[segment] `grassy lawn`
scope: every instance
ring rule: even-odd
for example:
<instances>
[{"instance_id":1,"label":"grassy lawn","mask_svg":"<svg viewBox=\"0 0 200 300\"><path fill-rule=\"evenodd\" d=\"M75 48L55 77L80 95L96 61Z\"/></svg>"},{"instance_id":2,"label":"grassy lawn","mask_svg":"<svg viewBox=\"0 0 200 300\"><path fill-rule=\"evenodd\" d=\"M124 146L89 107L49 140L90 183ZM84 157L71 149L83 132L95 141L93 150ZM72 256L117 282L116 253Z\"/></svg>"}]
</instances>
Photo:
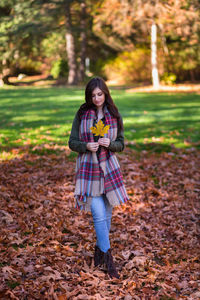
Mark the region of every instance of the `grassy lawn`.
<instances>
[{"instance_id":1,"label":"grassy lawn","mask_svg":"<svg viewBox=\"0 0 200 300\"><path fill-rule=\"evenodd\" d=\"M34 88L23 87L19 88L4 88L0 89L0 134L1 154L17 148L28 146L32 149L36 145L45 144L56 145L67 145L68 140L71 128L71 124L76 111L84 100L84 89L78 88ZM145 149L163 151L170 151L172 145L183 148L199 147L200 131L200 95L196 94L173 94L167 93L163 94L129 93L123 90L112 89L112 95L124 120L125 132L125 137L132 147L139 150Z\"/></svg>"}]
</instances>

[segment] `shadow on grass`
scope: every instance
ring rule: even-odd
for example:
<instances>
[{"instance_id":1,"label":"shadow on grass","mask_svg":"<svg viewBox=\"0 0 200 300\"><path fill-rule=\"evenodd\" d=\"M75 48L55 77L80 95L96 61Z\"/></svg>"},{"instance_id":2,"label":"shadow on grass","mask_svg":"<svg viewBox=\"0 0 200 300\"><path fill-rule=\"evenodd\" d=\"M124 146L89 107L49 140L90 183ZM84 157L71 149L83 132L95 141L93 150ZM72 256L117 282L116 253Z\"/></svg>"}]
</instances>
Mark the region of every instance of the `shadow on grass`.
<instances>
[{"instance_id":1,"label":"shadow on grass","mask_svg":"<svg viewBox=\"0 0 200 300\"><path fill-rule=\"evenodd\" d=\"M21 146L29 140L29 144L54 143L52 144L66 145L69 137L72 122L75 114L79 107L84 101L84 88L63 87L51 88L38 88L20 87L18 88L12 88L0 89L0 117L1 143L3 147L16 148L18 144ZM166 94L146 94L138 93L133 94L127 93L123 90L118 90L112 89L111 94L116 103L123 118L125 130L125 137L129 142L134 141L142 149L146 149L146 144L154 141L150 138L157 138L160 145L160 138L164 138L163 149L168 148L172 144L178 147L181 143L183 147L185 139L191 146L199 141L200 125L200 95L192 94L178 94L174 95ZM44 134L48 138L45 140ZM144 142L144 138L149 140Z\"/></svg>"}]
</instances>

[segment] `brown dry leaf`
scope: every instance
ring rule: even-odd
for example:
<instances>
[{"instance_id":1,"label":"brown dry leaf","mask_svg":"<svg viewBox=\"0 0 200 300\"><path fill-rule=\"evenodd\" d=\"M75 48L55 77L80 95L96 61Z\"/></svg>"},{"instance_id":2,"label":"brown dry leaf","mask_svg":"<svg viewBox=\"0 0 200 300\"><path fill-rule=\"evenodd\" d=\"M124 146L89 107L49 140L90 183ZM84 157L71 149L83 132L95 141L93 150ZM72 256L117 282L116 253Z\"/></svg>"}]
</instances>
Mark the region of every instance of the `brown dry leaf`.
<instances>
[{"instance_id":1,"label":"brown dry leaf","mask_svg":"<svg viewBox=\"0 0 200 300\"><path fill-rule=\"evenodd\" d=\"M3 210L0 210L0 214L3 215L1 217L2 221L4 221L9 224L10 223L14 222L13 221L13 217L11 216L12 215L7 212Z\"/></svg>"},{"instance_id":2,"label":"brown dry leaf","mask_svg":"<svg viewBox=\"0 0 200 300\"><path fill-rule=\"evenodd\" d=\"M20 300L20 298L16 297L12 291L7 291L6 294L6 295L11 297L9 298L15 300Z\"/></svg>"}]
</instances>

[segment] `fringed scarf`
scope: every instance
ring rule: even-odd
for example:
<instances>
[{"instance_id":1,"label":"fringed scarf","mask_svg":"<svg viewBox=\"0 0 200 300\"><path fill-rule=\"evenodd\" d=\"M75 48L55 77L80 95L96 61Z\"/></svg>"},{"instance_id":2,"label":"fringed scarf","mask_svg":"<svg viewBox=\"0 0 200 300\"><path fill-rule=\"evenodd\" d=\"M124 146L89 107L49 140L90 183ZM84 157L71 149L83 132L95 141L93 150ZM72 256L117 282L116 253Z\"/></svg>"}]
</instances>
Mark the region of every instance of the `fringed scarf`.
<instances>
[{"instance_id":1,"label":"fringed scarf","mask_svg":"<svg viewBox=\"0 0 200 300\"><path fill-rule=\"evenodd\" d=\"M109 202L113 206L118 205L127 201L128 197L124 186L121 172L119 164L117 159L114 153L104 147L100 146L100 152L97 157L97 153L88 151L85 153L79 153L76 164L76 174L75 193L75 197L77 201L77 206L82 209L84 209L84 205L79 205L86 203L88 198L105 194ZM80 140L87 143L90 142L94 142L94 138L93 134L90 129L93 125L96 118L96 113L93 109L87 111L82 115L81 120L79 132L79 136ZM105 106L104 111L105 121L105 125L110 125L110 127L107 134L103 135L113 141L117 138L117 119L112 117L107 108Z\"/></svg>"}]
</instances>

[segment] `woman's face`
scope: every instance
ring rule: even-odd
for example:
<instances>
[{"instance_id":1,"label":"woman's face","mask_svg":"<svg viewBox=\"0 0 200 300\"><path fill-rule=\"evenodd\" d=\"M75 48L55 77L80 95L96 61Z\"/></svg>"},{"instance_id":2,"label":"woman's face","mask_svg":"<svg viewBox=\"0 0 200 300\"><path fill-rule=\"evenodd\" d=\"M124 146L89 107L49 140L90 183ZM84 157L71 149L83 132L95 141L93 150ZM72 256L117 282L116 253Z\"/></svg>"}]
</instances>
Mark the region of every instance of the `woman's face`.
<instances>
[{"instance_id":1,"label":"woman's face","mask_svg":"<svg viewBox=\"0 0 200 300\"><path fill-rule=\"evenodd\" d=\"M93 104L98 108L96 109L101 108L102 108L105 101L105 96L104 92L99 88L97 87L93 90L92 95L92 100Z\"/></svg>"}]
</instances>

